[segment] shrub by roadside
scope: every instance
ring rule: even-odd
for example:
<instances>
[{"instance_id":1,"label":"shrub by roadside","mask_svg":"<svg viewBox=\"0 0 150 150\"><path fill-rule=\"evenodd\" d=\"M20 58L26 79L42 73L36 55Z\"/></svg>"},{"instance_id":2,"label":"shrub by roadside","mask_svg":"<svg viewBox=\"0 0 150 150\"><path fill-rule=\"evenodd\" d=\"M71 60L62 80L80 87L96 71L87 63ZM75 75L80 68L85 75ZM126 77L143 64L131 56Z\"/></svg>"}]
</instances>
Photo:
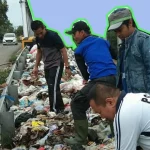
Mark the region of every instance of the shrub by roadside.
<instances>
[{"instance_id":1,"label":"shrub by roadside","mask_svg":"<svg viewBox=\"0 0 150 150\"><path fill-rule=\"evenodd\" d=\"M0 84L2 84L6 82L7 77L8 77L11 70L8 68L6 69L0 69Z\"/></svg>"},{"instance_id":2,"label":"shrub by roadside","mask_svg":"<svg viewBox=\"0 0 150 150\"><path fill-rule=\"evenodd\" d=\"M13 63L12 64L16 61L17 57L16 53L17 52L13 53L11 57L9 58L9 62Z\"/></svg>"}]
</instances>

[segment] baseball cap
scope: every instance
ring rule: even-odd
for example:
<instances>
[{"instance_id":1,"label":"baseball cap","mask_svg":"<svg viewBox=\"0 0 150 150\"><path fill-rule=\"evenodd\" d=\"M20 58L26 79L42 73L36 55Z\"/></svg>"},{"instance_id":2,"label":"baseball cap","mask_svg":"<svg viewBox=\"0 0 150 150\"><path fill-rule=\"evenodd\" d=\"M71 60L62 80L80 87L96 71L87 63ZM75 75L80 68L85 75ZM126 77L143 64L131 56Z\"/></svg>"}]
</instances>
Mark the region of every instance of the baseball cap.
<instances>
[{"instance_id":1,"label":"baseball cap","mask_svg":"<svg viewBox=\"0 0 150 150\"><path fill-rule=\"evenodd\" d=\"M114 30L118 28L122 25L123 21L127 20L132 18L132 15L129 9L125 8L121 8L117 9L110 14L108 18L109 23L109 27L108 30Z\"/></svg>"},{"instance_id":2,"label":"baseball cap","mask_svg":"<svg viewBox=\"0 0 150 150\"><path fill-rule=\"evenodd\" d=\"M64 32L67 34L73 34L77 31L81 31L82 30L89 32L90 30L90 28L85 21L77 21L79 22L75 22L73 25L71 30L69 31Z\"/></svg>"}]
</instances>

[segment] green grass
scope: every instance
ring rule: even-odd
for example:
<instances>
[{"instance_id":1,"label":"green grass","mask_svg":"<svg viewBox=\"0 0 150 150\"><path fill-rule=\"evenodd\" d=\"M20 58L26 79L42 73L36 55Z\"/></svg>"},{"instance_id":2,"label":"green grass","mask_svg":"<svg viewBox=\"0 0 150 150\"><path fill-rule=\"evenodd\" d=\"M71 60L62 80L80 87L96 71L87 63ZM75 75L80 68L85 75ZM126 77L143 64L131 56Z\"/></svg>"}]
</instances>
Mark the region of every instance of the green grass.
<instances>
[{"instance_id":1,"label":"green grass","mask_svg":"<svg viewBox=\"0 0 150 150\"><path fill-rule=\"evenodd\" d=\"M7 77L8 77L11 70L11 67L9 66L3 69L0 69L0 84L2 84L6 82L7 81ZM18 56L18 52L20 53L20 51L17 52L14 52L9 59L9 62L12 64L14 64Z\"/></svg>"},{"instance_id":2,"label":"green grass","mask_svg":"<svg viewBox=\"0 0 150 150\"><path fill-rule=\"evenodd\" d=\"M0 71L0 84L2 84L6 82L6 78L8 77L11 70L9 69L4 69L6 70L2 69Z\"/></svg>"},{"instance_id":3,"label":"green grass","mask_svg":"<svg viewBox=\"0 0 150 150\"><path fill-rule=\"evenodd\" d=\"M9 62L14 63L16 61L17 57L16 52L13 54L12 55L9 59Z\"/></svg>"},{"instance_id":4,"label":"green grass","mask_svg":"<svg viewBox=\"0 0 150 150\"><path fill-rule=\"evenodd\" d=\"M11 70L11 67L7 67L3 69L0 69L0 84L2 84L6 82L6 78L8 77ZM9 59L9 62L12 64L15 62L17 57L16 53L17 52L13 53Z\"/></svg>"}]
</instances>

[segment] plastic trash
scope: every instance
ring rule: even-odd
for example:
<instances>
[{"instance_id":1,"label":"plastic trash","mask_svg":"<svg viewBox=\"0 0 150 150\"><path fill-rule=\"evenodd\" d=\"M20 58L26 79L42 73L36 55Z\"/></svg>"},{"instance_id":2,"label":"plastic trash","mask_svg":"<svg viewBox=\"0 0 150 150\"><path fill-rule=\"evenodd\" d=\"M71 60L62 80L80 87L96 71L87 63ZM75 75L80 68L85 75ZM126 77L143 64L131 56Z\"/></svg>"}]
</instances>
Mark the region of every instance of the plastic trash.
<instances>
[{"instance_id":1,"label":"plastic trash","mask_svg":"<svg viewBox=\"0 0 150 150\"><path fill-rule=\"evenodd\" d=\"M40 111L44 110L44 106L42 105L38 105L34 108L38 111Z\"/></svg>"},{"instance_id":2,"label":"plastic trash","mask_svg":"<svg viewBox=\"0 0 150 150\"><path fill-rule=\"evenodd\" d=\"M32 131L38 131L42 130L42 126L44 126L44 123L40 121L32 121Z\"/></svg>"},{"instance_id":3,"label":"plastic trash","mask_svg":"<svg viewBox=\"0 0 150 150\"><path fill-rule=\"evenodd\" d=\"M64 146L63 144L57 144L59 145L55 145L53 149L54 150L62 150Z\"/></svg>"},{"instance_id":4,"label":"plastic trash","mask_svg":"<svg viewBox=\"0 0 150 150\"><path fill-rule=\"evenodd\" d=\"M54 112L48 112L48 116L51 118L54 118L56 115L56 113Z\"/></svg>"},{"instance_id":5,"label":"plastic trash","mask_svg":"<svg viewBox=\"0 0 150 150\"><path fill-rule=\"evenodd\" d=\"M29 100L28 96L24 96L20 99L19 100L19 106L22 108L28 107L29 105Z\"/></svg>"},{"instance_id":6,"label":"plastic trash","mask_svg":"<svg viewBox=\"0 0 150 150\"><path fill-rule=\"evenodd\" d=\"M11 150L26 150L28 149L24 146L19 146L21 147L17 147Z\"/></svg>"}]
</instances>

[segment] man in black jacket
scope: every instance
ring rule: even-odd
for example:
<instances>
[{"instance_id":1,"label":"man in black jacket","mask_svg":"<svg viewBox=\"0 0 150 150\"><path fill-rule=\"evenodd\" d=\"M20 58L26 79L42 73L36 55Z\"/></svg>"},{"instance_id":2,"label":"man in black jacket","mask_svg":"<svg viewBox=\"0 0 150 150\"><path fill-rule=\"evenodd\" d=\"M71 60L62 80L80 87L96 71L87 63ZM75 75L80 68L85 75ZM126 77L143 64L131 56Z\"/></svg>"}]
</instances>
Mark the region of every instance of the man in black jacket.
<instances>
[{"instance_id":1,"label":"man in black jacket","mask_svg":"<svg viewBox=\"0 0 150 150\"><path fill-rule=\"evenodd\" d=\"M67 54L66 49L63 42L57 32L55 32L51 30L47 30L42 22L38 20L31 22L31 28L34 32L36 37L36 43L38 47L36 58L36 63L33 71L36 76L38 73L38 67L43 56L45 76L48 86L49 97L50 105L50 111L54 111L57 113L61 112L64 110L64 106L60 90L60 82L62 75L63 69L65 63L65 70L69 78L71 74L71 72L69 66Z\"/></svg>"}]
</instances>

